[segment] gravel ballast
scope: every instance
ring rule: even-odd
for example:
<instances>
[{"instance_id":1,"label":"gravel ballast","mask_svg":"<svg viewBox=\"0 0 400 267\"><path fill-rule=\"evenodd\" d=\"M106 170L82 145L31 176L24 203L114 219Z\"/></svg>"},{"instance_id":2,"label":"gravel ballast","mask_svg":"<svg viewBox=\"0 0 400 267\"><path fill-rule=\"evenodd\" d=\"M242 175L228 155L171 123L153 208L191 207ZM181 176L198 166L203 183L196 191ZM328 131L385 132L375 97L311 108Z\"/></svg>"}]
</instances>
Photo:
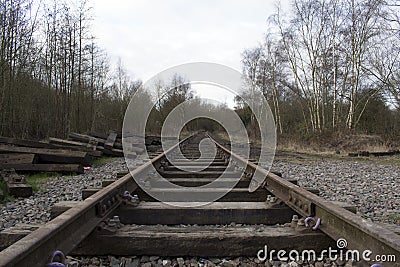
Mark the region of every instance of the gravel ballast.
<instances>
[{"instance_id":1,"label":"gravel ballast","mask_svg":"<svg viewBox=\"0 0 400 267\"><path fill-rule=\"evenodd\" d=\"M343 160L323 160L304 163L294 163L282 161L274 161L273 168L282 172L285 178L295 178L299 180L299 185L305 187L312 187L320 190L320 196L325 199L333 201L342 201L356 206L360 216L376 221L400 225L400 166Z\"/></svg>"},{"instance_id":2,"label":"gravel ballast","mask_svg":"<svg viewBox=\"0 0 400 267\"><path fill-rule=\"evenodd\" d=\"M95 166L88 170L85 170L84 174L73 176L64 176L44 178L43 183L40 183L39 190L30 197L25 199L21 198L0 205L0 230L9 228L19 223L34 224L43 224L50 220L50 208L60 201L75 201L82 200L81 195L81 190L88 187L101 187L101 181L105 179L111 179L116 178L117 172L126 170L125 164L123 158L118 158L111 162L106 163L100 166Z\"/></svg>"},{"instance_id":3,"label":"gravel ballast","mask_svg":"<svg viewBox=\"0 0 400 267\"><path fill-rule=\"evenodd\" d=\"M359 215L372 220L400 225L400 166L381 164L374 164L362 162L341 160L327 160L302 163L295 163L278 160L273 163L273 169L283 173L284 178L294 178L299 179L299 185L305 187L312 187L320 190L320 196L328 200L346 202L357 207ZM117 172L126 170L124 160L120 158L100 166L92 167L83 174L75 176L63 176L46 178L46 182L40 185L40 190L34 193L31 197L24 199L17 199L0 205L0 230L11 227L18 223L44 223L49 220L51 206L60 201L81 200L81 189L89 187L101 187L101 180L115 178Z\"/></svg>"},{"instance_id":4,"label":"gravel ballast","mask_svg":"<svg viewBox=\"0 0 400 267\"><path fill-rule=\"evenodd\" d=\"M299 179L299 185L305 187L312 187L320 190L320 196L325 199L335 201L342 201L356 206L359 215L372 221L383 222L400 225L400 166L347 160L329 159L300 162L293 162L278 159L274 162L273 169L283 173L284 178L294 178ZM11 227L19 223L43 224L50 219L50 209L56 202L70 200L81 200L81 190L86 187L100 187L102 180L115 178L117 173L126 170L123 158L99 166L92 167L83 174L75 176L64 176L48 178L44 183L40 185L40 190L30 197L25 199L19 199L0 205L0 230ZM316 262L312 263L284 262L261 262L256 258L247 257L230 259L172 258L160 258L156 256L148 257L110 257L70 258L71 266L144 266L148 267L175 266L224 266L229 267L242 266L356 266L355 263L349 262Z\"/></svg>"}]
</instances>

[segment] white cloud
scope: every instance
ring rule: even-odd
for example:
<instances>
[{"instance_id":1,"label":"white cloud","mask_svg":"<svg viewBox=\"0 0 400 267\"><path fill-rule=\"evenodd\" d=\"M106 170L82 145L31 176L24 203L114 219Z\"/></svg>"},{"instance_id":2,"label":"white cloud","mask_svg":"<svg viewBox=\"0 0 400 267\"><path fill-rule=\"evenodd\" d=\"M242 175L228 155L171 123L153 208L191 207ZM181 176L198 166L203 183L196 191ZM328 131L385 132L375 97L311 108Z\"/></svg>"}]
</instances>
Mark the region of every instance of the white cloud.
<instances>
[{"instance_id":1,"label":"white cloud","mask_svg":"<svg viewBox=\"0 0 400 267\"><path fill-rule=\"evenodd\" d=\"M237 68L240 64L240 54L244 48L255 45L261 40L266 28L266 20L273 12L274 5L272 1L237 1L219 0L215 1L151 0L121 0L109 1L97 0L93 3L95 18L93 25L100 44L113 56L120 56L131 71L140 76L144 73L153 71L152 65L157 62L163 62L162 65L172 64L190 60L204 58L211 61L213 56L230 52L219 60L230 62L235 58Z\"/></svg>"},{"instance_id":2,"label":"white cloud","mask_svg":"<svg viewBox=\"0 0 400 267\"><path fill-rule=\"evenodd\" d=\"M266 23L267 19L274 11L274 1L262 0L206 0L202 1L174 0L113 0L96 0L92 3L95 17L93 24L93 30L100 46L104 48L114 59L120 57L132 76L145 80L165 69L178 64L197 61L207 61L223 64L241 71L241 54L245 48L253 47L261 42L267 27Z\"/></svg>"}]
</instances>

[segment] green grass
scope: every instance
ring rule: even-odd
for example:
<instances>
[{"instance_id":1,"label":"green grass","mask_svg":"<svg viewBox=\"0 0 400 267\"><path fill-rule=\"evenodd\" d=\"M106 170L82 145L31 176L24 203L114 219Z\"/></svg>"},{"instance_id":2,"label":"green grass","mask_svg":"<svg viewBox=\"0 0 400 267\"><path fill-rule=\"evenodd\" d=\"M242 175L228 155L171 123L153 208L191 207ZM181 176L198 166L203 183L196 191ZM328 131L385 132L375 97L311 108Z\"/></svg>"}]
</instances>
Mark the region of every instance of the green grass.
<instances>
[{"instance_id":1,"label":"green grass","mask_svg":"<svg viewBox=\"0 0 400 267\"><path fill-rule=\"evenodd\" d=\"M390 214L392 215L388 215L387 218L388 219L396 223L397 222L399 222L400 224L400 215L394 214Z\"/></svg>"},{"instance_id":2,"label":"green grass","mask_svg":"<svg viewBox=\"0 0 400 267\"><path fill-rule=\"evenodd\" d=\"M115 158L111 157L99 157L101 158L94 159L92 163L93 166L99 166L104 164L107 163L111 162L115 160Z\"/></svg>"},{"instance_id":3,"label":"green grass","mask_svg":"<svg viewBox=\"0 0 400 267\"><path fill-rule=\"evenodd\" d=\"M61 176L60 175L59 173L37 173L35 174L25 175L26 182L32 186L33 191L35 191L35 192L40 190L40 184L45 182L48 178L57 176Z\"/></svg>"}]
</instances>

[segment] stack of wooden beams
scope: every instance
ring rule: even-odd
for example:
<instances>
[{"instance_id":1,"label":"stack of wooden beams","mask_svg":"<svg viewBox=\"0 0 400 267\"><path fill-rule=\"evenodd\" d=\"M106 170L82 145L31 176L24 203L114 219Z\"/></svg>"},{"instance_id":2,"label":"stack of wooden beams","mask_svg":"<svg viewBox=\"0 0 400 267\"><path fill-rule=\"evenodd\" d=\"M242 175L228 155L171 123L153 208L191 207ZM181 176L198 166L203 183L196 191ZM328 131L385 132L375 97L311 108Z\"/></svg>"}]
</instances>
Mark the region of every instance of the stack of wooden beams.
<instances>
[{"instance_id":1,"label":"stack of wooden beams","mask_svg":"<svg viewBox=\"0 0 400 267\"><path fill-rule=\"evenodd\" d=\"M116 132L111 132L108 134L99 133L91 132L87 134L70 133L68 137L69 140L66 142L72 142L86 145L95 147L97 152L98 151L105 155L110 156L122 157L123 155L122 145L121 134ZM54 142L51 139L50 142Z\"/></svg>"},{"instance_id":2,"label":"stack of wooden beams","mask_svg":"<svg viewBox=\"0 0 400 267\"><path fill-rule=\"evenodd\" d=\"M70 133L68 137L69 141L67 142L75 142L81 144L91 145L95 146L97 151L101 151L104 155L121 157L124 156L123 150L122 137L121 132L111 132L108 134L96 132L90 132L87 134ZM128 158L136 157L137 154L142 154L147 148L147 151L155 151L159 149L161 145L161 138L158 136L146 136L145 140L141 137L133 135L125 134L124 145ZM50 143L53 143L52 139L50 139Z\"/></svg>"},{"instance_id":3,"label":"stack of wooden beams","mask_svg":"<svg viewBox=\"0 0 400 267\"><path fill-rule=\"evenodd\" d=\"M76 147L59 145L44 142L29 140L23 140L11 138L0 137L0 169L13 169L17 171L32 172L50 172L73 173L83 173L83 167L90 165L93 157L102 155L94 151L90 151L86 148L82 149Z\"/></svg>"},{"instance_id":4,"label":"stack of wooden beams","mask_svg":"<svg viewBox=\"0 0 400 267\"><path fill-rule=\"evenodd\" d=\"M0 137L0 170L7 169L13 169L20 172L50 172L73 173L83 173L84 166L90 166L93 158L104 156L111 156L120 157L124 156L122 141L122 134L113 131L107 134L95 132L89 132L88 134L70 133L67 140L50 137L47 142L4 137ZM146 148L151 151L152 149L157 150L160 146L160 137L152 136L147 136L144 143L141 137L134 136L130 136L125 139L124 145L127 150L127 154L128 158L136 158L137 154L142 154Z\"/></svg>"}]
</instances>

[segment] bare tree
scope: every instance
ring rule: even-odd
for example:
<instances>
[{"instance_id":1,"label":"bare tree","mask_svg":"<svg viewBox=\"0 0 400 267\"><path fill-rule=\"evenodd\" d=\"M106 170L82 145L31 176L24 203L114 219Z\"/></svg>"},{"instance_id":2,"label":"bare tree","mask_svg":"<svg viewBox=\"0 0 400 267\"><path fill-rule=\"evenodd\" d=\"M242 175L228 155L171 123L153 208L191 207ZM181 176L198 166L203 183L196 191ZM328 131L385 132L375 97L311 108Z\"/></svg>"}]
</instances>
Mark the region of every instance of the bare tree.
<instances>
[{"instance_id":1,"label":"bare tree","mask_svg":"<svg viewBox=\"0 0 400 267\"><path fill-rule=\"evenodd\" d=\"M18 121L21 107L18 102L21 98L19 80L25 78L24 75L31 63L32 55L28 55L33 52L33 35L36 25L36 12L30 12L33 1L25 0L15 0L11 1L3 0L0 3L0 88L0 111L1 115L0 122L0 134L7 135L11 135L15 128L19 127Z\"/></svg>"},{"instance_id":2,"label":"bare tree","mask_svg":"<svg viewBox=\"0 0 400 267\"><path fill-rule=\"evenodd\" d=\"M327 58L328 57L331 43L331 19L329 16L329 6L327 1L294 0L294 14L292 20L287 24L283 23L279 8L275 18L275 22L279 29L283 47L288 64L293 76L293 86L288 88L294 93L305 101L307 105L311 127L313 131L321 131L326 125L326 101L330 92L327 83L327 73L330 62Z\"/></svg>"},{"instance_id":3,"label":"bare tree","mask_svg":"<svg viewBox=\"0 0 400 267\"><path fill-rule=\"evenodd\" d=\"M348 21L347 27L345 30L346 40L348 41L343 44L348 44L344 51L347 57L348 63L350 65L349 84L350 89L348 95L349 107L346 122L348 128L353 129L356 125L357 120L356 115L357 108L363 108L358 105L362 102L357 98L363 85L361 79L365 74L363 71L363 66L365 63L369 48L372 44L371 43L381 32L379 28L380 24L379 14L382 6L382 1L377 0L363 1L349 0L348 6L349 10L347 21ZM360 117L362 114L362 109L359 115Z\"/></svg>"},{"instance_id":4,"label":"bare tree","mask_svg":"<svg viewBox=\"0 0 400 267\"><path fill-rule=\"evenodd\" d=\"M259 101L257 98L257 93L259 93L263 90L259 87L258 79L263 51L262 47L259 46L252 49L245 50L242 55L242 60L244 80L248 89L249 94L246 94L247 101L254 107L255 103ZM250 122L249 127L254 134L257 129L256 118L254 113L250 113Z\"/></svg>"}]
</instances>

